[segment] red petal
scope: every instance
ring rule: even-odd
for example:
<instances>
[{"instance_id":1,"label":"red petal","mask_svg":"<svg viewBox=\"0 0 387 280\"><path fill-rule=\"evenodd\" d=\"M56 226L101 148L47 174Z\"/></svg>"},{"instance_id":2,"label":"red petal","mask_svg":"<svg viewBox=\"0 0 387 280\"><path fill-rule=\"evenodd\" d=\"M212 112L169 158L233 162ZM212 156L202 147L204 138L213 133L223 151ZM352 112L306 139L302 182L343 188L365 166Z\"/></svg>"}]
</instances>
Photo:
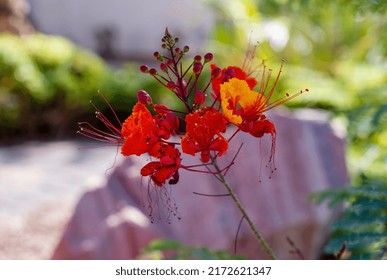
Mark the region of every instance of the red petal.
<instances>
[{"instance_id":1,"label":"red petal","mask_svg":"<svg viewBox=\"0 0 387 280\"><path fill-rule=\"evenodd\" d=\"M140 174L143 176L148 176L152 174L158 169L162 167L162 164L159 162L151 162L147 164L141 169Z\"/></svg>"},{"instance_id":2,"label":"red petal","mask_svg":"<svg viewBox=\"0 0 387 280\"><path fill-rule=\"evenodd\" d=\"M177 168L173 167L169 167L167 168L162 168L158 170L153 174L152 179L156 182L154 183L159 183L164 184L168 178L172 177L175 172L176 172Z\"/></svg>"},{"instance_id":3,"label":"red petal","mask_svg":"<svg viewBox=\"0 0 387 280\"><path fill-rule=\"evenodd\" d=\"M228 148L228 142L224 137L220 136L214 140L214 142L213 140L209 148L210 150L214 150L219 152L219 156L220 156L226 152Z\"/></svg>"}]
</instances>

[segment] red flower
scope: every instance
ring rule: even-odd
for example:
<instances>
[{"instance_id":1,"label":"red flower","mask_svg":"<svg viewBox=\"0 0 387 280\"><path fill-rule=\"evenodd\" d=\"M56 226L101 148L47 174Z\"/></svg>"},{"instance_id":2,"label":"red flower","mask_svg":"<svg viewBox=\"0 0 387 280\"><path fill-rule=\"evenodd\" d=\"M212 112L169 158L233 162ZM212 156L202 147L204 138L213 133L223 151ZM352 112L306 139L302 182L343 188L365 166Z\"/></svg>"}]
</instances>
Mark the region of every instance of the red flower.
<instances>
[{"instance_id":1,"label":"red flower","mask_svg":"<svg viewBox=\"0 0 387 280\"><path fill-rule=\"evenodd\" d=\"M216 78L211 81L212 83L212 88L215 95L215 99L220 93L220 85L225 82L233 78L236 78L240 80L245 80L251 89L253 89L257 83L256 79L248 76L245 71L240 68L236 66L230 66L226 68L223 68L220 77ZM211 67L212 71L218 67L214 64L212 64Z\"/></svg>"},{"instance_id":2,"label":"red flower","mask_svg":"<svg viewBox=\"0 0 387 280\"><path fill-rule=\"evenodd\" d=\"M228 148L228 141L220 134L226 130L226 121L224 117L220 112L213 108L207 107L186 116L186 134L181 141L181 145L183 152L194 156L196 153L201 152L201 160L204 162L208 162L210 158L210 151L217 151L219 156L220 156L226 152Z\"/></svg>"},{"instance_id":3,"label":"red flower","mask_svg":"<svg viewBox=\"0 0 387 280\"><path fill-rule=\"evenodd\" d=\"M122 147L121 151L124 156L129 156L134 154L138 156L149 151L159 140L158 135L159 131L158 127L149 110L141 103L137 103L133 108L132 115L128 117L125 121L122 126L121 132L124 139L124 143Z\"/></svg>"},{"instance_id":4,"label":"red flower","mask_svg":"<svg viewBox=\"0 0 387 280\"><path fill-rule=\"evenodd\" d=\"M180 123L178 118L175 113L171 111L168 107L164 105L160 105L156 104L154 107L155 110L158 115L157 115L153 117L156 122L159 129L158 133L159 137L165 139L169 139L171 135L176 133L176 131L178 131Z\"/></svg>"},{"instance_id":5,"label":"red flower","mask_svg":"<svg viewBox=\"0 0 387 280\"><path fill-rule=\"evenodd\" d=\"M180 168L181 162L180 154L179 150L175 148L171 145L164 143L160 142L154 146L153 152L154 156L160 159L159 161L153 161L147 164L142 168L140 172L142 176L150 176L150 179L158 186L162 186L170 177L169 184L176 184L179 178L178 169Z\"/></svg>"},{"instance_id":6,"label":"red flower","mask_svg":"<svg viewBox=\"0 0 387 280\"><path fill-rule=\"evenodd\" d=\"M276 135L276 130L274 124L263 115L261 115L260 119L252 123L250 130L249 128L248 131L249 133L255 137L259 138L263 136L265 134L270 134L274 136Z\"/></svg>"}]
</instances>

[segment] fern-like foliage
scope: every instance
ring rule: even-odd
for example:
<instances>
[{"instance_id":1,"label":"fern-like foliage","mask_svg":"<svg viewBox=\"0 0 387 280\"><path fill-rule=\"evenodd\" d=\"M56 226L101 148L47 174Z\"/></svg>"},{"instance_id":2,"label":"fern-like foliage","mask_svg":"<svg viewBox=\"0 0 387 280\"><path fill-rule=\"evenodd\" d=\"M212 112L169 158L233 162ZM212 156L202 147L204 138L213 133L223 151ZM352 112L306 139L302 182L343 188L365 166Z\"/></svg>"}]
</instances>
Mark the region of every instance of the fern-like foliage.
<instances>
[{"instance_id":1,"label":"fern-like foliage","mask_svg":"<svg viewBox=\"0 0 387 280\"><path fill-rule=\"evenodd\" d=\"M344 210L339 220L335 221L331 226L332 230L332 234L331 238L324 248L325 254L332 254L338 250L344 242L347 248L351 252L350 259L386 259L387 237L387 184L382 180L372 179L372 180L362 175L361 180L362 185L352 187L326 191L318 193L314 193L310 198L318 203L328 201L328 204L331 208L340 202L345 202Z\"/></svg>"}]
</instances>

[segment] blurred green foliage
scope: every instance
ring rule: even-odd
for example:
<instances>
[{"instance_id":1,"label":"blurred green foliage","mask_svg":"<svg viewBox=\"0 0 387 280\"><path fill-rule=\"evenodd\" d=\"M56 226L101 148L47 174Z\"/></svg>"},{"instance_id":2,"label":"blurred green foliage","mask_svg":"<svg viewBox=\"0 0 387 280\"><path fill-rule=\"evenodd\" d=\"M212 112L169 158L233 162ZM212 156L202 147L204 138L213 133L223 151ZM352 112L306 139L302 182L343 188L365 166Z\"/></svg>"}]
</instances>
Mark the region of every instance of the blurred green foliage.
<instances>
[{"instance_id":1,"label":"blurred green foliage","mask_svg":"<svg viewBox=\"0 0 387 280\"><path fill-rule=\"evenodd\" d=\"M355 186L350 188L334 189L312 194L310 198L314 200L319 204L328 200L330 207L334 207L338 203L345 201L347 205L340 219L332 224L333 235L325 248L325 252L331 254L337 251L344 242L350 253L350 258L357 259L382 259L386 257L385 253L387 242L387 189L383 181L368 178L360 176L361 184Z\"/></svg>"},{"instance_id":2,"label":"blurred green foliage","mask_svg":"<svg viewBox=\"0 0 387 280\"><path fill-rule=\"evenodd\" d=\"M139 258L158 260L162 259L185 260L218 260L241 259L245 259L241 256L232 255L222 250L213 250L206 247L187 246L177 241L173 240L156 239L151 242L147 247L143 248Z\"/></svg>"},{"instance_id":3,"label":"blurred green foliage","mask_svg":"<svg viewBox=\"0 0 387 280\"><path fill-rule=\"evenodd\" d=\"M299 97L286 104L289 108L319 108L331 111L331 118L341 123L347 130L348 162L352 187L313 195L316 201L330 200L344 203L345 207L341 218L332 225L332 237L325 249L325 253L330 254L339 251L342 242L346 242L352 258L361 259L385 258L387 231L386 211L387 205L387 84L386 57L387 51L386 14L387 2L377 0L371 1L349 0L330 1L318 0L248 0L236 1L226 0L220 1L206 0L216 12L218 23L213 35L212 48L217 50L215 58L221 57L225 65L243 60L244 52L249 43L259 41L257 57L257 63L261 59L266 60L275 73L281 60L285 60L284 70L277 90L282 95L285 91L294 92L308 87L310 92Z\"/></svg>"},{"instance_id":4,"label":"blurred green foliage","mask_svg":"<svg viewBox=\"0 0 387 280\"><path fill-rule=\"evenodd\" d=\"M41 34L19 37L7 34L0 34L0 139L3 141L19 139L25 140L31 137L38 137L44 135L52 137L59 137L75 135L77 121L86 120L93 116L93 108L90 104L91 99L103 111L109 112L107 105L99 94L99 92L103 94L115 109L118 114L124 117L130 114L131 108L136 101L136 91L142 88L159 92L155 83L139 73L137 65L128 65L119 69L113 69L107 66L103 60L90 52L77 47L64 38L43 35Z\"/></svg>"}]
</instances>

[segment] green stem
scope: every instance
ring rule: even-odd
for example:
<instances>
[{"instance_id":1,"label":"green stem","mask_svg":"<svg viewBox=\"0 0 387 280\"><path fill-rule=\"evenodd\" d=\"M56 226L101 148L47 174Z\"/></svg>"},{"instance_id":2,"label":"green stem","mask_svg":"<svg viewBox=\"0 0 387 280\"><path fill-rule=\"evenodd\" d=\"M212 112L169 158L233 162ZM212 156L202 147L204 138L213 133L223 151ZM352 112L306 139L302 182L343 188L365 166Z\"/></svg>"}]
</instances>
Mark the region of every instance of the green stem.
<instances>
[{"instance_id":1,"label":"green stem","mask_svg":"<svg viewBox=\"0 0 387 280\"><path fill-rule=\"evenodd\" d=\"M227 182L216 162L217 161L212 158L212 162L214 167L218 173L218 178L226 188L228 192L244 217L248 223L255 236L265 251L270 257L271 259L276 260L274 253L264 239L262 235L254 224L244 208L240 202L238 198L232 189Z\"/></svg>"}]
</instances>

